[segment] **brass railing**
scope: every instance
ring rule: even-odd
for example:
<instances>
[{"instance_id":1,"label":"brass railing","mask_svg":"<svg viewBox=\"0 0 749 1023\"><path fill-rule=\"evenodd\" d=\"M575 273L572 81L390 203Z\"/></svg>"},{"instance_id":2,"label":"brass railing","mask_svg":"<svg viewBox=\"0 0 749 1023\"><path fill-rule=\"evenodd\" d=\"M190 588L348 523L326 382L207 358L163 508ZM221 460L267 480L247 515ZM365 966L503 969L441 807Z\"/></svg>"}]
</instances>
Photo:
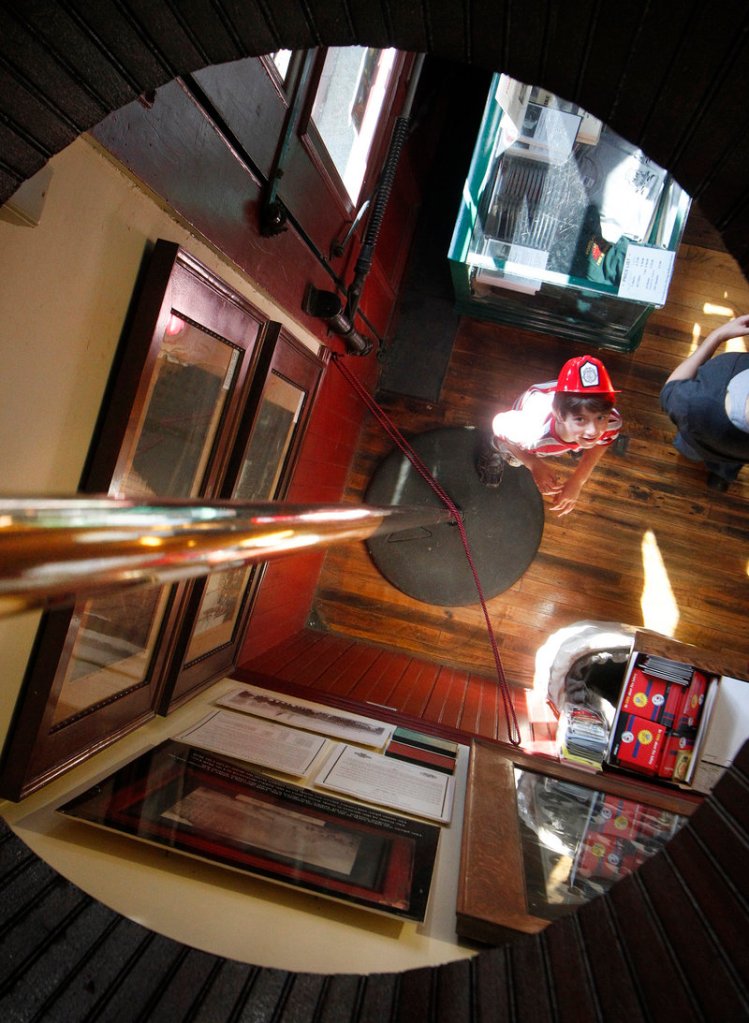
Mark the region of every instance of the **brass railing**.
<instances>
[{"instance_id":1,"label":"brass railing","mask_svg":"<svg viewBox=\"0 0 749 1023\"><path fill-rule=\"evenodd\" d=\"M68 498L0 498L0 617L37 608L48 609L111 590L140 585L169 583L288 555L297 551L451 522L451 513L441 506L379 507L360 505L293 505L273 502L263 503L159 501L153 504L131 500L74 497Z\"/></svg>"}]
</instances>

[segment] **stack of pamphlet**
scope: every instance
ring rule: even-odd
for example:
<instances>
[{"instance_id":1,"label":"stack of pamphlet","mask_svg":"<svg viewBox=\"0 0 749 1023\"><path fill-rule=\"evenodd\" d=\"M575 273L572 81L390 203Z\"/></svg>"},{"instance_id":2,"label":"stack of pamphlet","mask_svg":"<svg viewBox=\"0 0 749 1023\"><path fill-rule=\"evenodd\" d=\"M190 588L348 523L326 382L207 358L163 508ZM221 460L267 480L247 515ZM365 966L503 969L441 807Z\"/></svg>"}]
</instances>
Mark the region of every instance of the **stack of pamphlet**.
<instances>
[{"instance_id":1,"label":"stack of pamphlet","mask_svg":"<svg viewBox=\"0 0 749 1023\"><path fill-rule=\"evenodd\" d=\"M673 661L653 655L644 655L638 662L641 669L647 674L654 677L684 685L688 685L693 676L694 666L685 663Z\"/></svg>"},{"instance_id":2,"label":"stack of pamphlet","mask_svg":"<svg viewBox=\"0 0 749 1023\"><path fill-rule=\"evenodd\" d=\"M565 704L559 719L557 729L557 743L560 760L568 761L592 770L600 771L608 743L609 735L608 725L603 715L589 706Z\"/></svg>"}]
</instances>

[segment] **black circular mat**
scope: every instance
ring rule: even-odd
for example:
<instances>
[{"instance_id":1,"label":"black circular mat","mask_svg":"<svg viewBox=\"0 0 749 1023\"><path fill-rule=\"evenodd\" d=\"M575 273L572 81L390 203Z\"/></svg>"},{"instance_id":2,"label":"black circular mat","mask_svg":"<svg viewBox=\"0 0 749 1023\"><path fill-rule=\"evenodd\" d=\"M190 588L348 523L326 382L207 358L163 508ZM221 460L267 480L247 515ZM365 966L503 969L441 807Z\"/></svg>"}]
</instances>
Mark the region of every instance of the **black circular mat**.
<instances>
[{"instance_id":1,"label":"black circular mat","mask_svg":"<svg viewBox=\"0 0 749 1023\"><path fill-rule=\"evenodd\" d=\"M485 488L479 480L475 468L480 446L486 441L480 431L468 428L440 428L408 440L414 450L460 511L484 596L490 598L509 588L529 566L541 542L544 520L543 501L527 468L506 466L499 489ZM369 553L382 575L398 589L418 600L434 605L459 606L479 603L477 589L456 524L446 523L398 532L366 540ZM374 473L366 494L367 504L390 506L444 506L441 500L399 449L387 456Z\"/></svg>"}]
</instances>

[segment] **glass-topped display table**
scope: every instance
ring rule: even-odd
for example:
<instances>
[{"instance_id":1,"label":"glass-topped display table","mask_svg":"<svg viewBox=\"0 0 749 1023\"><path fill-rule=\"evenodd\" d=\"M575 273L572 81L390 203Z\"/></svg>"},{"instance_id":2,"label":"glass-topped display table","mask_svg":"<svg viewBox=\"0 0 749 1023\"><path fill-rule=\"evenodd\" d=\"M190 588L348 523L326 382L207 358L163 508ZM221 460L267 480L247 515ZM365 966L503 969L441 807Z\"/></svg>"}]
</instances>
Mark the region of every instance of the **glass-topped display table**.
<instances>
[{"instance_id":1,"label":"glass-topped display table","mask_svg":"<svg viewBox=\"0 0 749 1023\"><path fill-rule=\"evenodd\" d=\"M665 300L691 199L666 171L586 111L538 87L522 84L504 75L494 75L448 254L459 313L534 329L626 351L638 346L648 315Z\"/></svg>"},{"instance_id":2,"label":"glass-topped display table","mask_svg":"<svg viewBox=\"0 0 749 1023\"><path fill-rule=\"evenodd\" d=\"M597 774L520 752L509 752L489 742L473 741L465 806L461 867L457 901L457 933L466 938L498 945L520 933L537 933L554 920L604 892L660 850L678 830L700 801L694 796L612 774Z\"/></svg>"}]
</instances>

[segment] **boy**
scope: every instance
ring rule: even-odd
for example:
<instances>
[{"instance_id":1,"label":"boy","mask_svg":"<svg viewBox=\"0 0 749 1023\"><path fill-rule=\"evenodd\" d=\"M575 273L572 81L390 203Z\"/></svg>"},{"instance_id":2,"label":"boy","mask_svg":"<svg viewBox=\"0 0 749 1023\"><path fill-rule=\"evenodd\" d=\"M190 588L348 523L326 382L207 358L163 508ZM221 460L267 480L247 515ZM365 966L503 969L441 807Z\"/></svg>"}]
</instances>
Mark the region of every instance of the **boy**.
<instances>
[{"instance_id":1,"label":"boy","mask_svg":"<svg viewBox=\"0 0 749 1023\"><path fill-rule=\"evenodd\" d=\"M551 508L561 516L573 510L583 487L598 462L620 432L622 420L614 405L616 391L603 364L595 357L584 355L567 360L556 381L532 386L519 397L510 411L499 413L492 421L493 436L490 448L479 459L478 472L482 483L489 487L499 487L505 462L513 466L524 465L529 469L540 492L554 498ZM582 452L576 469L563 484L545 462L546 457L568 453Z\"/></svg>"}]
</instances>

